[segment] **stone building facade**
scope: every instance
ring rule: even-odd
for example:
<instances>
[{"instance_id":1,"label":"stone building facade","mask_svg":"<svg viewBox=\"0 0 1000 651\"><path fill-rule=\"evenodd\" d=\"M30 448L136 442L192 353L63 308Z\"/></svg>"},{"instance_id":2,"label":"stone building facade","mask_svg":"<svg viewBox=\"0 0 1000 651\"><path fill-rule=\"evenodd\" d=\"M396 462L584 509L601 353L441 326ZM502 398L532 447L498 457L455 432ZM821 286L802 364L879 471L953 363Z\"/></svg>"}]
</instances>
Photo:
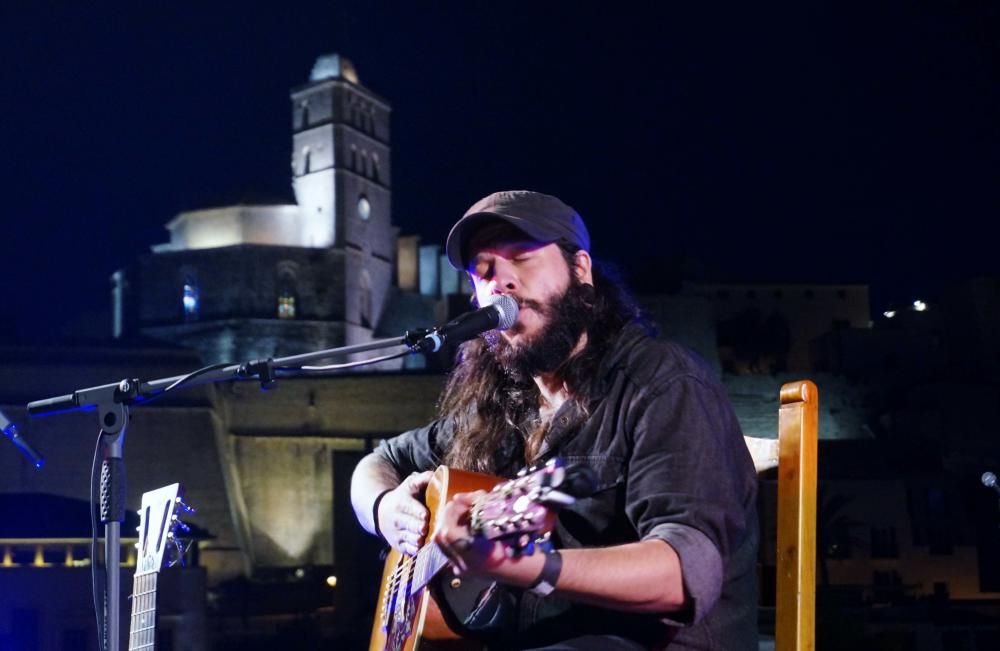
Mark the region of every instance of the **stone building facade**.
<instances>
[{"instance_id":1,"label":"stone building facade","mask_svg":"<svg viewBox=\"0 0 1000 651\"><path fill-rule=\"evenodd\" d=\"M391 220L390 104L362 85L351 62L335 54L318 58L307 84L291 91L292 111L291 181L297 202L293 205L238 205L183 212L166 225L171 238L112 277L116 337L142 335L196 349L207 363L282 356L370 341L391 301L396 274L397 230Z\"/></svg>"}]
</instances>

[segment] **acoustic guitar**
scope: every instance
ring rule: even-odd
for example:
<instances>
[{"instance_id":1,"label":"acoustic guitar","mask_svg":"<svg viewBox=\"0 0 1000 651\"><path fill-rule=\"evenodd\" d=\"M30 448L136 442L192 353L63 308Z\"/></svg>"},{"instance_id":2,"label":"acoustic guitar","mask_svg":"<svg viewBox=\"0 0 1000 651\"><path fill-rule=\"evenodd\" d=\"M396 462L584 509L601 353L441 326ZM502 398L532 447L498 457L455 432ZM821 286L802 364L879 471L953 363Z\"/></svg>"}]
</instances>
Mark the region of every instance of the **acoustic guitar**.
<instances>
[{"instance_id":1,"label":"acoustic guitar","mask_svg":"<svg viewBox=\"0 0 1000 651\"><path fill-rule=\"evenodd\" d=\"M195 511L182 502L182 486L175 483L146 493L142 496L138 534L136 570L134 575L128 651L154 651L156 643L157 578L161 567L169 551L173 551L177 562L183 557L183 550L177 535L177 530L188 531L189 527L179 519L180 513Z\"/></svg>"},{"instance_id":2,"label":"acoustic guitar","mask_svg":"<svg viewBox=\"0 0 1000 651\"><path fill-rule=\"evenodd\" d=\"M489 491L471 508L470 527L475 535L502 542L512 556L550 550L549 535L555 521L554 508L571 504L576 499L565 490L570 480L561 460L553 459L540 468L528 470L511 480L441 466L435 472L427 488L425 502L430 514L429 533L416 556L404 555L394 549L389 550L385 563L368 651L461 651L482 649L482 644L463 637L464 632L458 624L461 617L439 599L441 584L434 578L449 563L438 545L432 542L434 531L440 526L445 506L455 494L483 490ZM454 576L443 589L457 588L465 580Z\"/></svg>"}]
</instances>

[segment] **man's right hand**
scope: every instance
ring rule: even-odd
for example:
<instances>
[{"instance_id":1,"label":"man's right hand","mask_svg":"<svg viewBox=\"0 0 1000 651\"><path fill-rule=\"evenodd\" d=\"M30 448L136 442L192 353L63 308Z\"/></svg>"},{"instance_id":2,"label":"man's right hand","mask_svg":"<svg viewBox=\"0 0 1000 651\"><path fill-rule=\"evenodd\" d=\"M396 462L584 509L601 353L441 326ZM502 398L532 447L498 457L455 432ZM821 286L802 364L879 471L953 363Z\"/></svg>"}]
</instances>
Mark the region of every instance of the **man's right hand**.
<instances>
[{"instance_id":1,"label":"man's right hand","mask_svg":"<svg viewBox=\"0 0 1000 651\"><path fill-rule=\"evenodd\" d=\"M422 502L422 495L432 476L432 471L411 474L394 489L387 493L378 504L378 512L374 514L378 521L378 527L386 541L395 549L405 554L415 555L427 533L429 512Z\"/></svg>"}]
</instances>

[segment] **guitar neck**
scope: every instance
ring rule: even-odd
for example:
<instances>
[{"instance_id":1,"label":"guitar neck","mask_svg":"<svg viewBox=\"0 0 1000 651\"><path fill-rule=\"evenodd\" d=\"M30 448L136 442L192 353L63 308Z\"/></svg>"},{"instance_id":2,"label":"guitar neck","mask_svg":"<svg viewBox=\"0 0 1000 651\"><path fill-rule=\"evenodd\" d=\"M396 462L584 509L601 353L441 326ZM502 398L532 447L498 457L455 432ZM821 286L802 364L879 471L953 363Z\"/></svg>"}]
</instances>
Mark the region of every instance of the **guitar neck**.
<instances>
[{"instance_id":1,"label":"guitar neck","mask_svg":"<svg viewBox=\"0 0 1000 651\"><path fill-rule=\"evenodd\" d=\"M153 651L155 647L156 635L156 596L158 571L144 574L138 574L133 578L132 610L128 651Z\"/></svg>"}]
</instances>

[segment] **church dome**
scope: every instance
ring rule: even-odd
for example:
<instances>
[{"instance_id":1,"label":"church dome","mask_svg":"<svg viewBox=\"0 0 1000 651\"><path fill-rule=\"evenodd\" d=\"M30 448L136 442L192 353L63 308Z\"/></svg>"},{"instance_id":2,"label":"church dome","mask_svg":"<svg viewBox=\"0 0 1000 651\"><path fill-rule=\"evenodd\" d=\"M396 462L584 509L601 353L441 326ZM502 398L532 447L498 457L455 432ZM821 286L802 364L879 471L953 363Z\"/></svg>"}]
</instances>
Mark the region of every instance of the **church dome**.
<instances>
[{"instance_id":1,"label":"church dome","mask_svg":"<svg viewBox=\"0 0 1000 651\"><path fill-rule=\"evenodd\" d=\"M358 84L359 82L356 71L353 64L350 60L335 53L318 56L316 61L312 69L310 76L310 82L316 82L328 79L343 79L354 84Z\"/></svg>"}]
</instances>

